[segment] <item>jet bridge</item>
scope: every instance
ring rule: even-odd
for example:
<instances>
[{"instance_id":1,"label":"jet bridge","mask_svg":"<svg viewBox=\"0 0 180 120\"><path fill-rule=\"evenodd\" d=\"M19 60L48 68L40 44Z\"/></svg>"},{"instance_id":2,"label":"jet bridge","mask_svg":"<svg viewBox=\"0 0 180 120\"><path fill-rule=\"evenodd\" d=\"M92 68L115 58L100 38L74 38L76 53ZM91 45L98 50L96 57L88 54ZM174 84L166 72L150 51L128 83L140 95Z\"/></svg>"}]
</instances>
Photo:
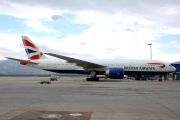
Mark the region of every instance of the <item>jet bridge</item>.
<instances>
[{"instance_id":1,"label":"jet bridge","mask_svg":"<svg viewBox=\"0 0 180 120\"><path fill-rule=\"evenodd\" d=\"M173 75L173 79L176 80L180 80L180 60L179 62L171 63L173 67L174 66L176 69L176 71Z\"/></svg>"}]
</instances>

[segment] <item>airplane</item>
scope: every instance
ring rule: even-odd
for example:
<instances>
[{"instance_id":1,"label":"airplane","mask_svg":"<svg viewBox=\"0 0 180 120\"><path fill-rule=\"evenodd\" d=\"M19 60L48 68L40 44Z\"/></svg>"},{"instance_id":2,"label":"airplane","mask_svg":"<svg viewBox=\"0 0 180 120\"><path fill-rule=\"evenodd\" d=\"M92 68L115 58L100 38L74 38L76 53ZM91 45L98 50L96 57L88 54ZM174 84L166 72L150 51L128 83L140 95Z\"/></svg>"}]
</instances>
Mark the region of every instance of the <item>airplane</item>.
<instances>
[{"instance_id":1,"label":"airplane","mask_svg":"<svg viewBox=\"0 0 180 120\"><path fill-rule=\"evenodd\" d=\"M169 73L175 72L176 68L174 67L169 63L156 60L125 59L79 59L67 56L51 53L45 53L41 52L35 44L26 36L21 36L28 58L28 60L21 59L9 57L5 57L5 58L17 61L19 61L21 65L25 65L36 68L48 71L59 73L83 74L87 75L86 81L98 81L100 77L105 76L106 78L115 79L123 79L124 75L159 75L161 80L162 79L162 75Z\"/></svg>"}]
</instances>

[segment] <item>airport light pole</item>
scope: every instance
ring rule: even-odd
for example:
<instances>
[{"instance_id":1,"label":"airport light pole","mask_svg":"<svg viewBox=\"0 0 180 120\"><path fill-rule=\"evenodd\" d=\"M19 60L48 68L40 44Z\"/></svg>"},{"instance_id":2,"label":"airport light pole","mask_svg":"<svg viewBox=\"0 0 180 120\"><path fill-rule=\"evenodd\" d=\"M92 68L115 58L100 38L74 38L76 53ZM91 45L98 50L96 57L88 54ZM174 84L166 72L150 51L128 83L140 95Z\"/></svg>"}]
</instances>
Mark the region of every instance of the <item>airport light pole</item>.
<instances>
[{"instance_id":1,"label":"airport light pole","mask_svg":"<svg viewBox=\"0 0 180 120\"><path fill-rule=\"evenodd\" d=\"M150 45L150 58L152 61L152 43L147 44Z\"/></svg>"}]
</instances>

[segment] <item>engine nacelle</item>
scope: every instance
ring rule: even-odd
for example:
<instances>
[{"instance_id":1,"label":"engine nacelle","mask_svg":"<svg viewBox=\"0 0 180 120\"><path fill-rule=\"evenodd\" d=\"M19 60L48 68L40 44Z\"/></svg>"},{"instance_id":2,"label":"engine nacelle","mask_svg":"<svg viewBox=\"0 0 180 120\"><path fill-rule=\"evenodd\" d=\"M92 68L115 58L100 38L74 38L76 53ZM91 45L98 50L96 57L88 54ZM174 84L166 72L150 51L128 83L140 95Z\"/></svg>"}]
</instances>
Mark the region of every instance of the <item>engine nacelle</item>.
<instances>
[{"instance_id":1,"label":"engine nacelle","mask_svg":"<svg viewBox=\"0 0 180 120\"><path fill-rule=\"evenodd\" d=\"M109 68L105 71L107 72L105 73L108 78L115 79L123 79L124 75L124 69L122 68Z\"/></svg>"}]
</instances>

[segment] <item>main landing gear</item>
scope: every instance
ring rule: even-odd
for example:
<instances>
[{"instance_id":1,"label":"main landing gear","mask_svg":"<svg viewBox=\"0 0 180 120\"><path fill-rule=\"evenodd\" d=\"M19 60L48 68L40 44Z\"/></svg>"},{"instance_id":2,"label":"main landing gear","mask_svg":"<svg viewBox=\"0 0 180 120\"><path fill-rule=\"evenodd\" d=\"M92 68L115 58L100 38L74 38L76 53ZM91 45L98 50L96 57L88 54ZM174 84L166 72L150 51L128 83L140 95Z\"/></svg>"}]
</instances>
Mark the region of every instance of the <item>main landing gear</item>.
<instances>
[{"instance_id":1,"label":"main landing gear","mask_svg":"<svg viewBox=\"0 0 180 120\"><path fill-rule=\"evenodd\" d=\"M159 80L157 81L162 82L162 74L161 76L160 74L159 79Z\"/></svg>"},{"instance_id":2,"label":"main landing gear","mask_svg":"<svg viewBox=\"0 0 180 120\"><path fill-rule=\"evenodd\" d=\"M90 77L85 79L87 80L85 81L99 81L99 79L100 78L96 77L96 71L91 71L90 75L87 75Z\"/></svg>"},{"instance_id":3,"label":"main landing gear","mask_svg":"<svg viewBox=\"0 0 180 120\"><path fill-rule=\"evenodd\" d=\"M86 81L99 81L99 78L86 78Z\"/></svg>"}]
</instances>

